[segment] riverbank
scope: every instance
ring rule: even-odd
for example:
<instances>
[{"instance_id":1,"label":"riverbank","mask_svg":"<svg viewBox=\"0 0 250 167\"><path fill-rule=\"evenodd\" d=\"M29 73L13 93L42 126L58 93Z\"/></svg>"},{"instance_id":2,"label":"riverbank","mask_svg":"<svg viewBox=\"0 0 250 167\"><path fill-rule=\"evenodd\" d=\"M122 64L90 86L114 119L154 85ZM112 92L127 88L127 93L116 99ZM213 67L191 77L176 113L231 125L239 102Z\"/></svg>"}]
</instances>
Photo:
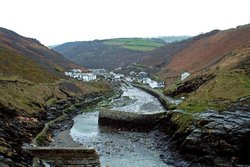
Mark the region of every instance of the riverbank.
<instances>
[{"instance_id":1,"label":"riverbank","mask_svg":"<svg viewBox=\"0 0 250 167\"><path fill-rule=\"evenodd\" d=\"M250 153L250 132L250 113L248 112L250 109L250 96L238 99L240 100L231 104L228 110L220 112L213 110L205 110L201 112L187 112L180 110L171 110L164 116L157 127L169 137L169 144L173 151L176 151L183 155L183 157L194 165L204 164L206 166L226 166L245 165L249 165L250 161L247 157ZM164 95L157 91L142 85L132 84L150 93L156 97L165 105L165 101L169 101Z\"/></svg>"},{"instance_id":2,"label":"riverbank","mask_svg":"<svg viewBox=\"0 0 250 167\"><path fill-rule=\"evenodd\" d=\"M178 110L174 110L170 111L158 121L158 123L153 130L160 130L161 134L155 137L158 144L160 143L162 150L170 150L173 152L179 153L194 166L229 166L250 164L248 158L250 147L249 148L250 130L250 116L248 112L245 112L249 106L240 106L244 101L248 101L250 98L246 97L245 99L240 99L238 103L233 104L229 111L219 112L210 110L199 113L191 113ZM65 145L69 146L78 144L74 142L69 134L69 130L72 126L72 120L64 124L57 124L59 129L54 131L54 142L50 143L53 145ZM161 159L168 161L168 153L161 153ZM98 141L93 145L104 148ZM102 154L109 154L105 152ZM164 137L165 134L168 137Z\"/></svg>"},{"instance_id":3,"label":"riverbank","mask_svg":"<svg viewBox=\"0 0 250 167\"><path fill-rule=\"evenodd\" d=\"M58 100L57 102L51 105L45 107L43 111L36 112L31 115L24 112L16 111L16 108L6 108L0 104L0 114L1 118L0 123L1 128L0 129L0 166L12 166L23 167L32 166L32 156L22 148L23 144L28 145L35 137L38 133L38 140L32 144L41 145L47 145L50 141L52 136L50 132L51 128L59 127L63 127L63 123L69 121L69 123L65 123L64 125L68 124L70 125L70 121L72 121L73 116L79 114L77 108L85 107L90 106L103 99L107 96L111 96L113 92L110 89L109 91L105 91L90 93L79 96L68 97L67 99ZM45 127L46 123L48 126Z\"/></svg>"},{"instance_id":4,"label":"riverbank","mask_svg":"<svg viewBox=\"0 0 250 167\"><path fill-rule=\"evenodd\" d=\"M201 164L205 166L217 166L226 167L246 165L250 164L249 158L247 158L250 154L250 113L244 111L250 106L240 107L240 103L234 104L235 108L232 107L230 110L220 112L212 110L208 110L198 113L192 113L176 110L168 112L166 116L162 118L162 119L157 127L169 137L169 145L173 151L179 152L183 157L194 165ZM242 99L238 101L244 100Z\"/></svg>"}]
</instances>

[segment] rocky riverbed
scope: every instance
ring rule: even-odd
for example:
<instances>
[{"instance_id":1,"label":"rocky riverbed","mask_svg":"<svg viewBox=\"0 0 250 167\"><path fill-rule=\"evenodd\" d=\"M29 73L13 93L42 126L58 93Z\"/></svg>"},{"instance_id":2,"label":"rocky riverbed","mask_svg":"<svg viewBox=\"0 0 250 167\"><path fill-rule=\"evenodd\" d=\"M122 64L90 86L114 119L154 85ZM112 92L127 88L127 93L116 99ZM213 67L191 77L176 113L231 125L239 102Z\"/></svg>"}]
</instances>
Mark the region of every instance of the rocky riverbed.
<instances>
[{"instance_id":1,"label":"rocky riverbed","mask_svg":"<svg viewBox=\"0 0 250 167\"><path fill-rule=\"evenodd\" d=\"M74 125L71 121L70 127L63 124L64 128L59 128L55 133L54 141L50 145L59 146L64 145L74 146L83 145L89 147L93 147L97 149L100 155L101 161L103 165L118 166L122 166L127 163L130 166L206 166L247 166L250 164L248 156L250 155L250 149L249 145L250 141L250 130L249 97L246 97L231 105L229 111L219 112L210 110L200 113L192 114L176 110L169 112L159 120L159 124L151 131L147 133L121 131L102 127L98 127L97 121L98 113L98 108L92 110L96 112L89 112L81 114L74 118ZM176 122L176 117L193 118L189 125L185 125L184 130L182 127L185 122ZM129 105L135 101L130 99L125 103ZM116 107L125 107L122 105L116 105Z\"/></svg>"},{"instance_id":2,"label":"rocky riverbed","mask_svg":"<svg viewBox=\"0 0 250 167\"><path fill-rule=\"evenodd\" d=\"M75 145L76 143L72 142L72 139L81 145L88 147L92 147L97 149L100 155L101 162L103 166L125 166L134 166L138 167L143 166L155 166L159 167L163 166L188 166L188 163L183 160L179 155L170 151L167 146L165 135L157 130L153 130L147 133L123 131L98 126L98 108L90 112L84 112L74 118L74 124L70 131L71 138L69 137L67 129L55 133L54 141L50 145L59 146L69 143L69 145ZM136 88L130 87L126 87L120 99L113 100L111 104L115 106L110 108L116 109L119 107L130 112L135 112L140 113L161 111L165 110L156 98ZM158 104L153 106L153 111L149 108L145 108L145 103ZM122 103L124 97L129 99L126 104ZM142 100L143 97L147 100ZM136 107L132 106L136 105Z\"/></svg>"}]
</instances>

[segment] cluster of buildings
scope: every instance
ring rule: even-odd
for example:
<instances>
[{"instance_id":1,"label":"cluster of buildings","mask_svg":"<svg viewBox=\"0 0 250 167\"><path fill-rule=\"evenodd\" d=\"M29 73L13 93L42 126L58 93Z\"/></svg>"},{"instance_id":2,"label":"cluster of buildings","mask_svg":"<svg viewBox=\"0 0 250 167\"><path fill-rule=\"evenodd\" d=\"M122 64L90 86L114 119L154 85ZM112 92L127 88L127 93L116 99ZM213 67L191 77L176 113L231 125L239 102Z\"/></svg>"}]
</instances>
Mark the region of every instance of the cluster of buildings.
<instances>
[{"instance_id":1,"label":"cluster of buildings","mask_svg":"<svg viewBox=\"0 0 250 167\"><path fill-rule=\"evenodd\" d=\"M129 75L126 75L113 72L114 71L108 72L104 69L91 69L90 72L86 73L84 73L79 69L73 69L65 73L65 75L66 75L73 78L84 81L90 81L95 80L98 78L96 77L103 79L111 81L119 81L134 82L141 83L147 85L152 88L164 88L165 85L163 81L159 82L156 81L150 78L146 72L141 72L137 73L133 71L130 71ZM191 75L190 73L186 72L185 72L181 74L181 79L182 81Z\"/></svg>"},{"instance_id":2,"label":"cluster of buildings","mask_svg":"<svg viewBox=\"0 0 250 167\"><path fill-rule=\"evenodd\" d=\"M76 80L88 81L96 80L97 78L96 74L92 72L87 73L83 73L82 70L78 69L73 69L67 72L65 72L65 75L73 78L78 79Z\"/></svg>"},{"instance_id":3,"label":"cluster of buildings","mask_svg":"<svg viewBox=\"0 0 250 167\"><path fill-rule=\"evenodd\" d=\"M151 79L146 72L141 72L137 73L133 71L132 70L129 74L129 75L126 76L122 74L117 74L113 72L110 72L110 75L112 79L112 81L122 81L133 82L137 82L147 85L152 88L164 88L164 82L158 82Z\"/></svg>"}]
</instances>

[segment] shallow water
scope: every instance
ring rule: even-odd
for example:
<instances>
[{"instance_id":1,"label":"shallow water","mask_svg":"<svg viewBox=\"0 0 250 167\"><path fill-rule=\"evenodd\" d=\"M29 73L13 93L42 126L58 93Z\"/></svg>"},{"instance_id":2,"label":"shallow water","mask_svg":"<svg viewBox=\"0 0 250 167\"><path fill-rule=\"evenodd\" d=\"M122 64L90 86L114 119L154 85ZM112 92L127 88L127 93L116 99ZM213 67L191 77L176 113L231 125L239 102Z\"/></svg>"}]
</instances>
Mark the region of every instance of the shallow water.
<instances>
[{"instance_id":1,"label":"shallow water","mask_svg":"<svg viewBox=\"0 0 250 167\"><path fill-rule=\"evenodd\" d=\"M110 167L166 167L178 164L178 166L186 166L185 162L177 158L167 149L160 149L159 142L162 135L155 131L149 133L127 132L104 128L98 126L98 110L94 110L96 111L84 113L79 115L74 118L74 126L71 128L70 133L71 137L77 142L82 144L82 145L95 148L99 152L101 163L103 167L109 166ZM125 96L130 97L129 102L126 106L119 106L119 101L113 102L117 105L112 109L115 109L133 112L153 112L164 111L164 108L160 104L158 100L152 96L136 88L131 88L125 89L121 99ZM163 161L162 156L164 155L165 159Z\"/></svg>"},{"instance_id":2,"label":"shallow water","mask_svg":"<svg viewBox=\"0 0 250 167\"><path fill-rule=\"evenodd\" d=\"M115 100L110 103L114 106L113 108L114 110L118 110L130 112L138 112L143 113L156 112L165 111L165 109L158 100L158 99L151 95L137 88L131 86L127 86L122 88L123 89L123 93L121 97L121 98ZM124 100L127 100L127 103L123 104Z\"/></svg>"}]
</instances>

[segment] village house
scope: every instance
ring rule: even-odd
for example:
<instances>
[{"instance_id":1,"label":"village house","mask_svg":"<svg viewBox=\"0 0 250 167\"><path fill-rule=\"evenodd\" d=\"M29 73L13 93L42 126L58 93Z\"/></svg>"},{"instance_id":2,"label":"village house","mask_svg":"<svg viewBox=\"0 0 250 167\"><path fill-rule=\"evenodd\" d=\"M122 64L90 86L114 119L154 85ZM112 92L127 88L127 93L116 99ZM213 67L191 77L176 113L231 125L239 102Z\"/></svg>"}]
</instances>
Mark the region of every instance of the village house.
<instances>
[{"instance_id":1,"label":"village house","mask_svg":"<svg viewBox=\"0 0 250 167\"><path fill-rule=\"evenodd\" d=\"M181 74L181 81L185 80L187 77L191 75L190 73L186 72L185 72Z\"/></svg>"},{"instance_id":2,"label":"village house","mask_svg":"<svg viewBox=\"0 0 250 167\"><path fill-rule=\"evenodd\" d=\"M115 81L119 81L125 79L125 76L122 74L114 74L113 79Z\"/></svg>"}]
</instances>

